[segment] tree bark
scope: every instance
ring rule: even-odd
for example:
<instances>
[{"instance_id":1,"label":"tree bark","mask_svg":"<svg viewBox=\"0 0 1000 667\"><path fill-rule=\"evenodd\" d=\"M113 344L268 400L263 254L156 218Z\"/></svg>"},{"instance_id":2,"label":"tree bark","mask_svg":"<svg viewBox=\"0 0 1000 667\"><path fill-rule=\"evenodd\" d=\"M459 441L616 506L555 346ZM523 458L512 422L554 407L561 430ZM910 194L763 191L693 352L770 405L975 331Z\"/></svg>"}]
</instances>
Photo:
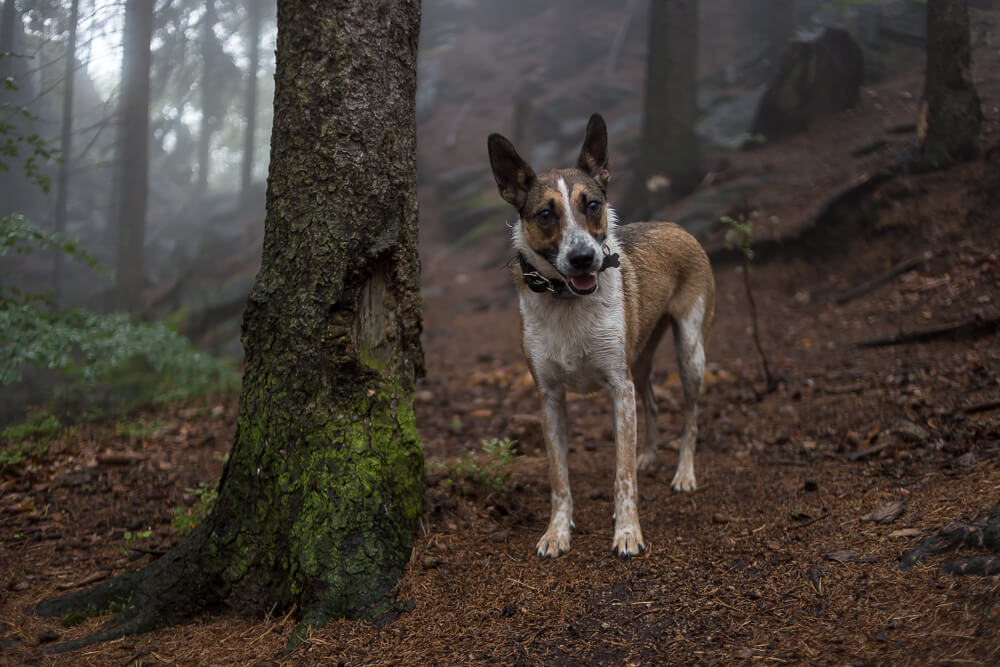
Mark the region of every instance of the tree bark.
<instances>
[{"instance_id":1,"label":"tree bark","mask_svg":"<svg viewBox=\"0 0 1000 667\"><path fill-rule=\"evenodd\" d=\"M52 616L124 601L125 609L110 628L89 641L143 631L222 606L254 615L298 606L301 622L295 636L334 617L376 617L389 608L394 586L410 555L412 533L422 506L422 455L415 427L412 398L415 377L422 372L417 242L415 90L419 3L415 1L290 0L279 2L275 102L262 263L245 312L242 332L247 361L233 448L223 473L214 510L190 537L145 569L43 604L38 611Z\"/></svg>"},{"instance_id":2,"label":"tree bark","mask_svg":"<svg viewBox=\"0 0 1000 667\"><path fill-rule=\"evenodd\" d=\"M54 227L56 234L64 234L66 226L68 199L69 177L72 155L72 123L78 15L79 0L72 0L68 27L69 31L65 56L64 82L60 152L61 160L58 167L56 201ZM62 292L63 252L56 252L54 257L53 278L53 288L57 300Z\"/></svg>"},{"instance_id":3,"label":"tree bark","mask_svg":"<svg viewBox=\"0 0 1000 667\"><path fill-rule=\"evenodd\" d=\"M673 197L679 197L692 191L701 180L698 136L695 131L697 116L696 87L698 16L698 0L652 0L650 7L645 95L638 170L622 205L626 221L647 218Z\"/></svg>"},{"instance_id":4,"label":"tree bark","mask_svg":"<svg viewBox=\"0 0 1000 667\"><path fill-rule=\"evenodd\" d=\"M248 0L248 23L249 33L247 38L250 50L250 62L248 68L247 83L245 95L244 112L246 123L241 169L241 199L246 200L251 183L254 160L257 105L257 81L259 65L259 49L261 18L261 0Z\"/></svg>"},{"instance_id":5,"label":"tree bark","mask_svg":"<svg viewBox=\"0 0 1000 667\"><path fill-rule=\"evenodd\" d=\"M971 52L967 0L929 0L927 4L927 57L924 96L921 106L918 127L921 167L940 168L959 160L969 159L979 154L978 140L981 118L980 101L971 76Z\"/></svg>"},{"instance_id":6,"label":"tree bark","mask_svg":"<svg viewBox=\"0 0 1000 667\"><path fill-rule=\"evenodd\" d=\"M117 307L131 313L138 313L144 281L144 257L145 221L148 193L148 165L150 70L150 42L152 37L154 0L127 0L124 30L121 98L119 108L120 124L117 153L119 176L118 219L119 237L116 279Z\"/></svg>"}]
</instances>

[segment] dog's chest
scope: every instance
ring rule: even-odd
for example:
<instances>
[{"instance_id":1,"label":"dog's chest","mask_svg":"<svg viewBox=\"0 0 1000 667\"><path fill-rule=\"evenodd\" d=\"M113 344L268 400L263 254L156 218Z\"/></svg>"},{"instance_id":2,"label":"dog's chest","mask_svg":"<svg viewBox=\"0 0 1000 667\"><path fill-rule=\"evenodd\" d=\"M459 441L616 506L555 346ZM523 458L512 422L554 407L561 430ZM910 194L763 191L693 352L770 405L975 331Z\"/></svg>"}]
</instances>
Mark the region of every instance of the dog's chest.
<instances>
[{"instance_id":1,"label":"dog's chest","mask_svg":"<svg viewBox=\"0 0 1000 667\"><path fill-rule=\"evenodd\" d=\"M525 350L540 382L548 386L561 386L570 391L582 392L591 391L605 385L611 377L626 371L624 308L618 284L602 286L601 291L594 295L565 300L554 299L546 294L522 293L520 301Z\"/></svg>"}]
</instances>

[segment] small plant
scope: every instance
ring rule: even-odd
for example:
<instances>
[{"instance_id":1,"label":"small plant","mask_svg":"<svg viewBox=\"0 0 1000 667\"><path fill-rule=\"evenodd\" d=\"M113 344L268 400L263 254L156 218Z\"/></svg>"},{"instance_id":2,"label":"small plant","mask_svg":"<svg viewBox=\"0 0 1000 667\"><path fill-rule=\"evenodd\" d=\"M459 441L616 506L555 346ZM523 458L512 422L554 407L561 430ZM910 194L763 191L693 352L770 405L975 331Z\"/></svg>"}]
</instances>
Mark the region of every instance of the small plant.
<instances>
[{"instance_id":1,"label":"small plant","mask_svg":"<svg viewBox=\"0 0 1000 667\"><path fill-rule=\"evenodd\" d=\"M61 432L62 427L56 417L45 411L37 411L29 414L27 419L22 425L10 426L0 430L0 468L17 465L29 459L39 457L45 454L52 439Z\"/></svg>"},{"instance_id":2,"label":"small plant","mask_svg":"<svg viewBox=\"0 0 1000 667\"><path fill-rule=\"evenodd\" d=\"M149 420L141 418L133 421L121 422L116 425L115 430L120 435L141 440L149 437L164 425L163 419L153 419Z\"/></svg>"},{"instance_id":3,"label":"small plant","mask_svg":"<svg viewBox=\"0 0 1000 667\"><path fill-rule=\"evenodd\" d=\"M478 487L490 491L499 491L511 477L510 466L518 456L514 450L514 443L508 438L486 440L482 441L482 453L477 455L474 451L470 450L448 467L450 473L456 477L467 479Z\"/></svg>"},{"instance_id":4,"label":"small plant","mask_svg":"<svg viewBox=\"0 0 1000 667\"><path fill-rule=\"evenodd\" d=\"M740 268L743 275L743 280L751 315L752 333L754 343L762 363L766 384L766 392L772 391L776 385L775 380L771 373L766 355L761 344L757 312L749 278L754 252L752 245L753 228L750 216L747 212L748 207L744 206L744 211L735 218L728 216L722 216L719 221L728 227L726 232L725 239L727 249L738 251L741 256L742 263Z\"/></svg>"},{"instance_id":5,"label":"small plant","mask_svg":"<svg viewBox=\"0 0 1000 667\"><path fill-rule=\"evenodd\" d=\"M124 537L126 544L134 540L148 539L151 535L152 531L151 527L147 527L147 529L142 531L138 531L134 533L127 531L124 533Z\"/></svg>"},{"instance_id":6,"label":"small plant","mask_svg":"<svg viewBox=\"0 0 1000 667\"><path fill-rule=\"evenodd\" d=\"M130 548L130 544L139 540L144 540L150 538L152 531L151 527L147 527L147 529L145 530L133 532L127 531L123 534L124 544L123 546L118 547L118 549L122 554L127 556Z\"/></svg>"},{"instance_id":7,"label":"small plant","mask_svg":"<svg viewBox=\"0 0 1000 667\"><path fill-rule=\"evenodd\" d=\"M188 492L196 496L196 500L190 507L178 506L174 507L172 511L174 518L171 524L172 530L178 535L183 536L188 534L208 516L214 506L218 496L218 482L211 485L200 481L198 488L186 488Z\"/></svg>"}]
</instances>

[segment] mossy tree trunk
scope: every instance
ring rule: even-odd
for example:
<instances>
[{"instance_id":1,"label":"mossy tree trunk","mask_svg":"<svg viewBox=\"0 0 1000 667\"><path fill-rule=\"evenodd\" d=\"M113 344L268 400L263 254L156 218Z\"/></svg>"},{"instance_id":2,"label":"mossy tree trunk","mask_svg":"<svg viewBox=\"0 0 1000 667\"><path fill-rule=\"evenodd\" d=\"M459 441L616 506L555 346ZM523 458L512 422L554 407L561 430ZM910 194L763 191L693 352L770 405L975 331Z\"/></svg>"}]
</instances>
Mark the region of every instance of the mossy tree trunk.
<instances>
[{"instance_id":1,"label":"mossy tree trunk","mask_svg":"<svg viewBox=\"0 0 1000 667\"><path fill-rule=\"evenodd\" d=\"M930 168L944 167L958 160L970 159L978 153L978 141L981 118L980 101L971 76L971 51L967 0L929 0L927 4L927 54L924 97L921 107L918 128L920 147L919 166Z\"/></svg>"},{"instance_id":2,"label":"mossy tree trunk","mask_svg":"<svg viewBox=\"0 0 1000 667\"><path fill-rule=\"evenodd\" d=\"M653 0L650 4L644 108L637 173L627 189L625 201L616 203L623 214L623 222L647 218L672 198L682 196L694 190L702 176L698 138L695 131L697 116L696 86L698 38L698 0Z\"/></svg>"},{"instance_id":3,"label":"mossy tree trunk","mask_svg":"<svg viewBox=\"0 0 1000 667\"><path fill-rule=\"evenodd\" d=\"M249 298L243 324L246 366L234 445L223 474L214 510L189 538L148 567L86 591L43 603L38 612L53 615L125 603L126 608L98 639L146 630L224 606L243 613L257 614L299 606L302 630L336 617L376 617L390 606L393 587L408 559L423 492L422 455L415 428L411 397L415 378L422 370L418 277L415 142L415 89L419 2L391 0L291 0L279 2L275 101L262 266Z\"/></svg>"}]
</instances>

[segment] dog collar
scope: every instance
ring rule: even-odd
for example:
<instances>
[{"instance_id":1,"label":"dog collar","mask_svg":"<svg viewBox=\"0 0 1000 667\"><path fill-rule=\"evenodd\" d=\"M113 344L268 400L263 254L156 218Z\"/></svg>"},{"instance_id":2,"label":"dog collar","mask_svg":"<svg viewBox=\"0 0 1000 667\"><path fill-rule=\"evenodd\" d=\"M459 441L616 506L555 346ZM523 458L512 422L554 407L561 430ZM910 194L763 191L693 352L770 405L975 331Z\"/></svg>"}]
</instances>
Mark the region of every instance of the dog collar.
<instances>
[{"instance_id":1,"label":"dog collar","mask_svg":"<svg viewBox=\"0 0 1000 667\"><path fill-rule=\"evenodd\" d=\"M556 298L569 298L577 296L563 280L544 276L531 264L519 252L517 257L525 284L532 291L538 293L549 292ZM620 264L618 253L612 253L606 244L604 248L604 258L598 274L610 268L619 268Z\"/></svg>"}]
</instances>

